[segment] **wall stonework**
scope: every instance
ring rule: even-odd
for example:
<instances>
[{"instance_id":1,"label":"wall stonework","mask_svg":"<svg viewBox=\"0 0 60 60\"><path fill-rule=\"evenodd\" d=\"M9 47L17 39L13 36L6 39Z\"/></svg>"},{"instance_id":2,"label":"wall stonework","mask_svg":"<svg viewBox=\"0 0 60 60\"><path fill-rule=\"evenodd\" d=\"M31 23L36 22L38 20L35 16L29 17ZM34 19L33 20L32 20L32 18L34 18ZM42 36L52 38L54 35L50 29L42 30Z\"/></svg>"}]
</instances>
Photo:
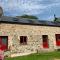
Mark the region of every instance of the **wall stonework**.
<instances>
[{"instance_id":1,"label":"wall stonework","mask_svg":"<svg viewBox=\"0 0 60 60\"><path fill-rule=\"evenodd\" d=\"M13 54L14 53L24 53L29 52L27 53L31 52L35 52L33 51L37 52L37 50L42 51L54 51L55 49L60 48L60 47L57 47L56 45L56 41L55 34L60 34L60 27L44 26L40 26L28 25L12 24L1 23L0 26L0 36L8 36L8 49L10 47L11 50L9 51ZM49 48L46 49L44 48L43 47L42 43L43 45L42 39L42 35L48 35L48 38L49 42L48 40L49 44ZM21 45L20 42L20 36L27 36L28 37L27 44L28 45Z\"/></svg>"}]
</instances>

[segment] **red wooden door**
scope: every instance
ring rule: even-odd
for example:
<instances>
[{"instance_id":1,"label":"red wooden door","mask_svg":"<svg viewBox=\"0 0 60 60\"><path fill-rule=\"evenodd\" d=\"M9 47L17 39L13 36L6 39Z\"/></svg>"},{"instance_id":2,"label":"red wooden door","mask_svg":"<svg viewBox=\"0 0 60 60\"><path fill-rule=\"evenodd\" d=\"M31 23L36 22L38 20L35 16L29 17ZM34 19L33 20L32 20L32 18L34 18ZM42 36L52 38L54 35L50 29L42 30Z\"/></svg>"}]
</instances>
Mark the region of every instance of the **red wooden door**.
<instances>
[{"instance_id":1,"label":"red wooden door","mask_svg":"<svg viewBox=\"0 0 60 60\"><path fill-rule=\"evenodd\" d=\"M48 36L46 35L41 36L43 37L43 48L48 48L49 47L48 42Z\"/></svg>"},{"instance_id":2,"label":"red wooden door","mask_svg":"<svg viewBox=\"0 0 60 60\"><path fill-rule=\"evenodd\" d=\"M7 50L8 46L8 43L7 45L8 41L8 37L6 36L0 36L0 49L3 50Z\"/></svg>"},{"instance_id":3,"label":"red wooden door","mask_svg":"<svg viewBox=\"0 0 60 60\"><path fill-rule=\"evenodd\" d=\"M0 36L0 48L1 50L2 42L2 38Z\"/></svg>"},{"instance_id":4,"label":"red wooden door","mask_svg":"<svg viewBox=\"0 0 60 60\"><path fill-rule=\"evenodd\" d=\"M56 34L56 45L59 46L60 46L60 34Z\"/></svg>"},{"instance_id":5,"label":"red wooden door","mask_svg":"<svg viewBox=\"0 0 60 60\"><path fill-rule=\"evenodd\" d=\"M48 48L48 42L46 41L47 42L43 42L43 46L44 48Z\"/></svg>"}]
</instances>

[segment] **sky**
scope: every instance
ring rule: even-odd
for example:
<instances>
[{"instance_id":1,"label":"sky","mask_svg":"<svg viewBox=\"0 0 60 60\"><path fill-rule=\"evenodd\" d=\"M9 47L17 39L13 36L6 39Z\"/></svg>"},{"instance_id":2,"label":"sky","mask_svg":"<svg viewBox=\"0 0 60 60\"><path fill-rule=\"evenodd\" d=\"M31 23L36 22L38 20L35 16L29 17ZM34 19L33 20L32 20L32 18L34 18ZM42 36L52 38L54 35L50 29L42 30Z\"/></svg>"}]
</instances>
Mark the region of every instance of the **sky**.
<instances>
[{"instance_id":1,"label":"sky","mask_svg":"<svg viewBox=\"0 0 60 60\"><path fill-rule=\"evenodd\" d=\"M19 16L24 15L24 14L37 16L39 19L40 20L53 20L54 19L54 15L55 13L56 17L60 17L60 0L0 0L0 5L3 9L3 11L5 16Z\"/></svg>"}]
</instances>

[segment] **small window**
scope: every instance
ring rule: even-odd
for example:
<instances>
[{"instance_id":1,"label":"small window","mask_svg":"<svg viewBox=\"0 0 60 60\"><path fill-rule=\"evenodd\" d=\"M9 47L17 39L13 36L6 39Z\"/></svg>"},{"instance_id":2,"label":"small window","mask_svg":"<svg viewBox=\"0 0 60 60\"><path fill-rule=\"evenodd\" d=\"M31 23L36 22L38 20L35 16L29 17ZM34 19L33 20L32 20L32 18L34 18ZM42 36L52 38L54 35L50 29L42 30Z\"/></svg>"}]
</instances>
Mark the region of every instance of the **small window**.
<instances>
[{"instance_id":1,"label":"small window","mask_svg":"<svg viewBox=\"0 0 60 60\"><path fill-rule=\"evenodd\" d=\"M27 36L20 36L20 44L24 44L23 45L27 44Z\"/></svg>"},{"instance_id":2,"label":"small window","mask_svg":"<svg viewBox=\"0 0 60 60\"><path fill-rule=\"evenodd\" d=\"M48 48L49 47L48 44L48 35L42 35L43 41L43 48Z\"/></svg>"}]
</instances>

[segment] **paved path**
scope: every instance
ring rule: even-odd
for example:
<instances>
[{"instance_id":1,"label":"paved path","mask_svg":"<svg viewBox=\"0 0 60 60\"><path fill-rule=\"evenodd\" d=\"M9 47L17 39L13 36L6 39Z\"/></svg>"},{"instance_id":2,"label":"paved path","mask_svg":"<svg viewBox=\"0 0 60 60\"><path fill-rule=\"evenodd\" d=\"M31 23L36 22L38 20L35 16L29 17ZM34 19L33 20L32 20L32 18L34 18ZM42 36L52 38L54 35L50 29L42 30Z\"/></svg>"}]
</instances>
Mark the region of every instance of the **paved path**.
<instances>
[{"instance_id":1,"label":"paved path","mask_svg":"<svg viewBox=\"0 0 60 60\"><path fill-rule=\"evenodd\" d=\"M60 59L53 59L56 60L60 60Z\"/></svg>"}]
</instances>

